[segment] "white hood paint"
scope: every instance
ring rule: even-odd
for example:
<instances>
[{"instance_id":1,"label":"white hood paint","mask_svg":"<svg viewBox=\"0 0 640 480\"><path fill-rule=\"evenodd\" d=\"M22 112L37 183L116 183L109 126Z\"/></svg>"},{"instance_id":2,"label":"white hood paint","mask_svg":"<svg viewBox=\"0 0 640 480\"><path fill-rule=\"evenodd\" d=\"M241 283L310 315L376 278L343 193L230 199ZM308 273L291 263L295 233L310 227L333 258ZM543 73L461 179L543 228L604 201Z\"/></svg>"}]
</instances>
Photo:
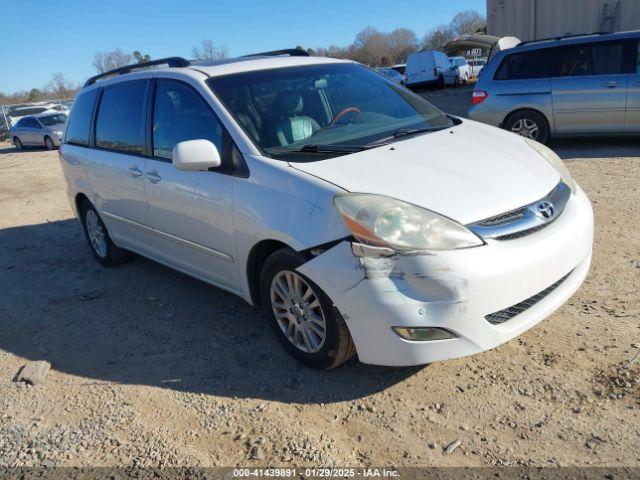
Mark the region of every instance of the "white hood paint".
<instances>
[{"instance_id":1,"label":"white hood paint","mask_svg":"<svg viewBox=\"0 0 640 480\"><path fill-rule=\"evenodd\" d=\"M380 194L402 200L442 214L463 224L467 224L500 214L534 202L549 193L561 179L554 168L519 136L466 119L462 124L452 128L418 136L383 147L320 161L290 163L293 167L323 179L351 192Z\"/></svg>"}]
</instances>

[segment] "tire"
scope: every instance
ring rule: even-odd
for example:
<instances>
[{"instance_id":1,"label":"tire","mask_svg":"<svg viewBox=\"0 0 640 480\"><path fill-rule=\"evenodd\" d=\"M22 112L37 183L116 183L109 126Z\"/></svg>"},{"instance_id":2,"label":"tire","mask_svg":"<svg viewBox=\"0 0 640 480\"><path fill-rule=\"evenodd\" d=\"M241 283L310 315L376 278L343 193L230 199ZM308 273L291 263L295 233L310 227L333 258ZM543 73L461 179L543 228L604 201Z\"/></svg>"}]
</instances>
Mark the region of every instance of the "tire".
<instances>
[{"instance_id":1,"label":"tire","mask_svg":"<svg viewBox=\"0 0 640 480\"><path fill-rule=\"evenodd\" d=\"M454 87L459 87L461 82L460 77L458 76L456 76L454 80Z\"/></svg>"},{"instance_id":2,"label":"tire","mask_svg":"<svg viewBox=\"0 0 640 480\"><path fill-rule=\"evenodd\" d=\"M445 85L445 81L443 76L441 74L438 78L436 85L436 89L441 90L439 89L443 89Z\"/></svg>"},{"instance_id":3,"label":"tire","mask_svg":"<svg viewBox=\"0 0 640 480\"><path fill-rule=\"evenodd\" d=\"M48 150L53 150L56 148L55 144L51 138L48 135L44 137L45 146L47 149Z\"/></svg>"},{"instance_id":4,"label":"tire","mask_svg":"<svg viewBox=\"0 0 640 480\"><path fill-rule=\"evenodd\" d=\"M16 149L17 150L19 151L24 150L24 146L20 139L18 137L14 137L13 139L13 143Z\"/></svg>"},{"instance_id":5,"label":"tire","mask_svg":"<svg viewBox=\"0 0 640 480\"><path fill-rule=\"evenodd\" d=\"M278 340L289 354L308 367L325 370L335 368L352 358L356 352L355 347L343 317L320 287L295 269L306 262L306 258L288 248L283 248L273 253L264 263L260 276L261 298L270 315L272 328ZM317 323L320 318L324 321L324 329ZM291 297L282 294L294 292ZM324 330L324 336L316 333ZM306 302L299 301L304 297ZM295 296L294 302L289 300Z\"/></svg>"},{"instance_id":6,"label":"tire","mask_svg":"<svg viewBox=\"0 0 640 480\"><path fill-rule=\"evenodd\" d=\"M515 113L508 117L503 126L503 128L527 138L530 138L544 144L548 142L549 138L549 127L546 118L540 113L533 110L524 110Z\"/></svg>"},{"instance_id":7,"label":"tire","mask_svg":"<svg viewBox=\"0 0 640 480\"><path fill-rule=\"evenodd\" d=\"M118 265L124 262L130 258L131 254L127 251L116 246L111 239L109 234L97 211L87 200L81 205L80 212L80 218L88 245L94 256L103 266L109 267Z\"/></svg>"}]
</instances>

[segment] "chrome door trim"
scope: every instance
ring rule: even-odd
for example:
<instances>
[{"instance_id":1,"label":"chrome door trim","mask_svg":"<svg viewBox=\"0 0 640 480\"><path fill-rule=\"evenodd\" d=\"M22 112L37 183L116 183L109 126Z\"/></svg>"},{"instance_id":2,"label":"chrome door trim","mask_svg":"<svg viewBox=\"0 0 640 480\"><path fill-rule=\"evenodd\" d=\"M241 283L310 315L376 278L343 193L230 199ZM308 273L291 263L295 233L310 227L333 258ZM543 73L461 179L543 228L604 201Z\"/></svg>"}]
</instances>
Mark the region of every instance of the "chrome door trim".
<instances>
[{"instance_id":1,"label":"chrome door trim","mask_svg":"<svg viewBox=\"0 0 640 480\"><path fill-rule=\"evenodd\" d=\"M227 254L219 251L191 241L156 229L132 220L120 216L106 211L101 212L105 217L125 223L149 232L178 243L217 257L229 262L234 262L234 258Z\"/></svg>"}]
</instances>

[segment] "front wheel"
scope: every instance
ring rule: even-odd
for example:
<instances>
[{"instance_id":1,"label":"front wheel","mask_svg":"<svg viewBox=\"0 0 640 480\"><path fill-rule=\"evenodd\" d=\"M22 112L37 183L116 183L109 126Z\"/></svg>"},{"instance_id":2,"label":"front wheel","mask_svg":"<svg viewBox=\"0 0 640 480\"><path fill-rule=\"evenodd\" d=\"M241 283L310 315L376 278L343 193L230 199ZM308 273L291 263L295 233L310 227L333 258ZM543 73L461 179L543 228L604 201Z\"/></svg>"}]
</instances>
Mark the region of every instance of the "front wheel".
<instances>
[{"instance_id":1,"label":"front wheel","mask_svg":"<svg viewBox=\"0 0 640 480\"><path fill-rule=\"evenodd\" d=\"M260 275L262 299L271 312L271 324L276 337L289 354L305 365L317 369L329 369L337 367L355 355L355 348L344 319L328 297L319 286L296 270L306 259L301 255L287 248L274 252L265 262Z\"/></svg>"}]
</instances>

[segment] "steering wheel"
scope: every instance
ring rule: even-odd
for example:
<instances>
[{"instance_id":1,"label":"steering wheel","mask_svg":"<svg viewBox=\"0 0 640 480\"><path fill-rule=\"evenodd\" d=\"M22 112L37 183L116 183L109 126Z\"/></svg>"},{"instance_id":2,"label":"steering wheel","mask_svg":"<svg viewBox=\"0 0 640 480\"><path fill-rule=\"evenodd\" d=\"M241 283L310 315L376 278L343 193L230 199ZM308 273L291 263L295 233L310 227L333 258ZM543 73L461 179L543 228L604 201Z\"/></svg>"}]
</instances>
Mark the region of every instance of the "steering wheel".
<instances>
[{"instance_id":1,"label":"steering wheel","mask_svg":"<svg viewBox=\"0 0 640 480\"><path fill-rule=\"evenodd\" d=\"M356 107L351 106L343 109L334 116L330 123L330 125L335 125L340 118L346 114L352 112L354 112L360 115L362 114L361 110Z\"/></svg>"}]
</instances>

